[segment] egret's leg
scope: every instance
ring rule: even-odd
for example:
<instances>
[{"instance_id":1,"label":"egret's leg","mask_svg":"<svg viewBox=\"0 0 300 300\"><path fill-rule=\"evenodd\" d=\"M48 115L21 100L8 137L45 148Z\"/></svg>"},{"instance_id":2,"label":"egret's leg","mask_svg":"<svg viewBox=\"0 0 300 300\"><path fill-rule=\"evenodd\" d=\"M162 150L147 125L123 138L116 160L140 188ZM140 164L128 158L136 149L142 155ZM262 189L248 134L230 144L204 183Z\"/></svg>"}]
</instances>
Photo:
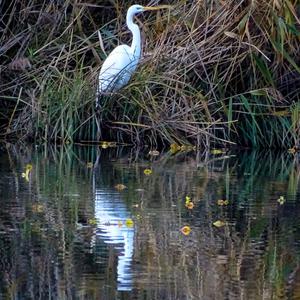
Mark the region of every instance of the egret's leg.
<instances>
[{"instance_id":1,"label":"egret's leg","mask_svg":"<svg viewBox=\"0 0 300 300\"><path fill-rule=\"evenodd\" d=\"M96 103L95 102L96 111L100 106L100 94L99 89L99 85L97 82L96 92L95 99L96 97L95 101Z\"/></svg>"},{"instance_id":2,"label":"egret's leg","mask_svg":"<svg viewBox=\"0 0 300 300\"><path fill-rule=\"evenodd\" d=\"M97 107L96 105L95 113L95 117L97 128L97 134L96 138L98 142L100 140L102 135L101 132L102 115L102 113L100 112L102 112L99 102L98 103Z\"/></svg>"},{"instance_id":3,"label":"egret's leg","mask_svg":"<svg viewBox=\"0 0 300 300\"><path fill-rule=\"evenodd\" d=\"M99 82L97 82L96 93L95 113L95 117L97 128L97 133L96 138L98 142L101 138L101 125L102 121L101 114L101 95L99 89Z\"/></svg>"}]
</instances>

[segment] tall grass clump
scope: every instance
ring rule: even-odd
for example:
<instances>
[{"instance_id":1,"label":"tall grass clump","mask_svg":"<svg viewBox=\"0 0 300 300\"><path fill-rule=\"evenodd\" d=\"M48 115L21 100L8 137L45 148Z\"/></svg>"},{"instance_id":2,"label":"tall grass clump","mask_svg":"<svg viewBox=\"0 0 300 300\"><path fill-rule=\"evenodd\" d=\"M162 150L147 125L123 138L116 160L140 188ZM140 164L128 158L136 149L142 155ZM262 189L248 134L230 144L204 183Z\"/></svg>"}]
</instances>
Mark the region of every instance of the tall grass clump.
<instances>
[{"instance_id":1,"label":"tall grass clump","mask_svg":"<svg viewBox=\"0 0 300 300\"><path fill-rule=\"evenodd\" d=\"M175 1L163 1L172 5L171 10L140 16L137 21L142 29L144 54L138 69L131 81L124 89L104 99L101 119L103 138L145 144L178 143L183 144L190 143L204 146L237 144L252 147L285 147L299 146L299 125L300 53L299 49L300 25L300 4L298 0L257 1ZM35 1L27 12L40 10L39 18L36 16L27 37L28 27L19 22L17 26L6 21L7 27L14 32L13 39L20 49L20 43L14 39L23 34L21 52L14 48L10 39L4 35L2 43L8 48L2 69L9 70L1 84L6 119L2 121L6 133L19 133L22 127L23 110L33 111L33 107L40 107L38 126L35 121L26 134L28 137L68 141L95 138L95 121L93 110L93 95L98 70L106 56L119 42L130 43L131 36L125 25L126 10L134 1L116 1L88 4L77 1L66 1L62 6ZM6 10L4 16L11 15L14 9L20 9L20 14L11 19L21 18L25 11L18 8L21 1L15 0ZM37 29L41 27L43 13L48 13L47 23L55 17L55 22L42 32ZM23 70L19 70L17 61L25 58ZM144 5L153 4L146 1L139 1ZM72 93L76 93L75 102ZM81 84L75 83L80 78Z\"/></svg>"},{"instance_id":2,"label":"tall grass clump","mask_svg":"<svg viewBox=\"0 0 300 300\"><path fill-rule=\"evenodd\" d=\"M1 40L1 55L3 64L1 66L1 116L0 123L3 129L0 134L5 137L24 138L46 142L50 141L69 142L79 139L89 139L94 136L93 115L91 108L91 100L94 96L94 84L91 79L96 76L91 66L101 62L95 48L97 33L97 26L93 23L87 7L77 1L68 1L54 3L46 1L38 1L25 2L16 0L9 3L4 1L1 8L3 12L2 21L5 26ZM98 11L95 16L99 16Z\"/></svg>"}]
</instances>

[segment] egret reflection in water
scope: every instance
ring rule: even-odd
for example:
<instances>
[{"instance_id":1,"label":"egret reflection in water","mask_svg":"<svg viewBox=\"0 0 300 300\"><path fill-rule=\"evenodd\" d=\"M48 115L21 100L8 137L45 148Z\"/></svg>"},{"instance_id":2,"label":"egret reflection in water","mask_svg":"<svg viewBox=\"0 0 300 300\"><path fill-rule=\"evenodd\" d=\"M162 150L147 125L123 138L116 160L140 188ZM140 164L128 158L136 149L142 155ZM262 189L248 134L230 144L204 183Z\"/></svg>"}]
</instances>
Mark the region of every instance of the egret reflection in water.
<instances>
[{"instance_id":1,"label":"egret reflection in water","mask_svg":"<svg viewBox=\"0 0 300 300\"><path fill-rule=\"evenodd\" d=\"M99 239L105 243L105 244L112 245L118 254L117 273L117 289L120 291L128 291L132 290L132 261L134 242L134 227L125 226L125 221L131 217L130 213L127 208L119 192L106 188L102 188L96 187L95 175L94 174L93 186L95 198L95 217L97 220L97 227L95 239Z\"/></svg>"}]
</instances>

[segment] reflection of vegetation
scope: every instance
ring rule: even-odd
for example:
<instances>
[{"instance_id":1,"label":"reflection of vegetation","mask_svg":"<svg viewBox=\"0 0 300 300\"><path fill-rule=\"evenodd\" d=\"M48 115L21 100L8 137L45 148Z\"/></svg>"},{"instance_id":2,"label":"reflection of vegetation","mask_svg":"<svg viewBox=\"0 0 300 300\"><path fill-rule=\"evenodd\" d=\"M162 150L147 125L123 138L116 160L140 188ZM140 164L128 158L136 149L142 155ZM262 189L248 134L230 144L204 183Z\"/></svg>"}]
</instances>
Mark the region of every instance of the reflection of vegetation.
<instances>
[{"instance_id":1,"label":"reflection of vegetation","mask_svg":"<svg viewBox=\"0 0 300 300\"><path fill-rule=\"evenodd\" d=\"M294 243L297 239L297 230L299 223L296 209L292 216L289 211L296 201L297 185L292 189L288 189L291 180L297 182L299 174L298 166L290 155L253 152L225 162L221 160L215 161L208 159L208 164L201 162L202 170L197 169L198 162L187 156L186 161L176 165L152 166L153 172L152 182L148 185L155 188L152 193L150 187L143 199L145 213L153 210L153 200L159 195L161 208L175 204L179 205L173 212L155 210L157 215L150 220L141 219L138 232L141 236L146 235L139 246L148 267L155 265L161 272L155 277L157 285L170 281L176 281L174 289L170 287L169 296L179 291L188 289L189 298L199 298L223 299L228 291L232 290L232 298L240 299L241 295L247 295L247 299L261 299L265 293L279 297L287 287L288 278L298 270L299 250ZM188 222L192 229L189 240L182 239L177 235L176 211L181 213L179 222ZM192 194L193 198L198 200L193 214L188 214L182 209L186 193ZM229 205L218 207L217 203L219 198L230 198ZM277 202L279 195L286 195L287 202L282 208ZM219 219L225 221L222 228L213 228L212 224ZM160 236L164 236L164 242L161 241ZM292 286L299 284L296 280ZM291 179L291 174L296 175ZM155 226L156 221L160 226ZM289 249L289 255L285 252ZM175 255L181 252L181 256Z\"/></svg>"},{"instance_id":2,"label":"reflection of vegetation","mask_svg":"<svg viewBox=\"0 0 300 300\"><path fill-rule=\"evenodd\" d=\"M296 293L299 286L299 246L300 231L298 191L299 165L290 154L251 152L222 158L222 154L204 154L202 159L193 153L161 154L155 157L123 150L118 148L97 150L92 148L87 148L48 150L44 153L20 151L13 148L9 149L9 159L0 160L3 180L0 184L2 193L7 186L6 199L3 203L0 216L0 294L14 299L19 295L30 298L53 296L60 299L83 297L94 299L118 299L115 279L116 253L98 239L95 248L103 249L96 254L91 251L91 242L93 234L94 206L92 185L121 194L134 218L123 221L136 228L133 269L134 277L134 288L128 299L133 295L137 299L225 299L239 299L244 295L248 299L261 299L265 294L273 299ZM33 165L28 183L21 173L29 162ZM87 166L87 162L97 163L94 170ZM116 184L127 185L125 189L116 190ZM281 195L287 200L281 205L277 201ZM146 168L152 171L150 177L143 173ZM223 222L221 226L213 226L218 221ZM193 203L193 208L188 210L188 203ZM94 171L95 183L91 180Z\"/></svg>"}]
</instances>

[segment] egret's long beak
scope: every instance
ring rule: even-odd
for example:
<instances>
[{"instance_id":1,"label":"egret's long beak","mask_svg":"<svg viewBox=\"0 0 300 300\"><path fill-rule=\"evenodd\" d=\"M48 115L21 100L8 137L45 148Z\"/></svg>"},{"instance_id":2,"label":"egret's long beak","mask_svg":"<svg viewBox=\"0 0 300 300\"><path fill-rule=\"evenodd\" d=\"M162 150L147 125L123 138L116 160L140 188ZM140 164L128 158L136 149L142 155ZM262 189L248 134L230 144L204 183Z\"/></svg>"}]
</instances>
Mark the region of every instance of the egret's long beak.
<instances>
[{"instance_id":1,"label":"egret's long beak","mask_svg":"<svg viewBox=\"0 0 300 300\"><path fill-rule=\"evenodd\" d=\"M173 6L169 5L161 5L157 6L152 6L154 7L149 6L145 6L143 7L145 11L150 11L164 9L170 8Z\"/></svg>"}]
</instances>

